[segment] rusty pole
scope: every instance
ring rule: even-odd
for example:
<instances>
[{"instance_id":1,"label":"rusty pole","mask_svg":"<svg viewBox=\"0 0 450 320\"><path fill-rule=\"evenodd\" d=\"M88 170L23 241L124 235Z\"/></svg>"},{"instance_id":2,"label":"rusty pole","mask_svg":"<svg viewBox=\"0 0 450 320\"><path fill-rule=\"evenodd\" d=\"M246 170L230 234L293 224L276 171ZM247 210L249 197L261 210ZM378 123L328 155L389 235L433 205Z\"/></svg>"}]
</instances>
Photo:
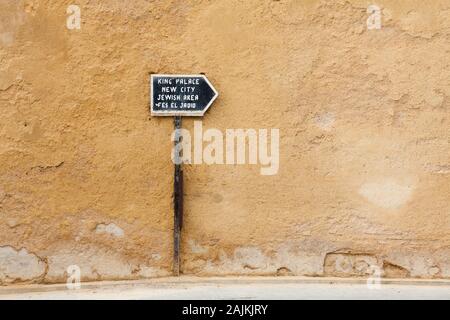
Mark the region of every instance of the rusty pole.
<instances>
[{"instance_id":1,"label":"rusty pole","mask_svg":"<svg viewBox=\"0 0 450 320\"><path fill-rule=\"evenodd\" d=\"M179 152L178 153L176 148L174 158L175 162L174 173L174 192L173 196L174 212L174 246L173 267L173 271L176 276L179 276L180 272L180 252L181 234L183 215L183 176L182 163ZM181 142L182 137L180 131L182 124L182 120L181 116L174 116L174 125L176 132L174 141L175 145Z\"/></svg>"}]
</instances>

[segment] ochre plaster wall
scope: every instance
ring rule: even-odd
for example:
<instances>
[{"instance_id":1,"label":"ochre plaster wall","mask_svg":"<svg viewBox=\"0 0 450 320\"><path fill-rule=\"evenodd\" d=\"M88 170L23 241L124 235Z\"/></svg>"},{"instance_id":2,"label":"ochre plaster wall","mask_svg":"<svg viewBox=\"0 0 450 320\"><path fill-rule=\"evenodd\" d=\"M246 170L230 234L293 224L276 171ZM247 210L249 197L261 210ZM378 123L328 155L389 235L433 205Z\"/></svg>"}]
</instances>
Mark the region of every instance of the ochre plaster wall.
<instances>
[{"instance_id":1,"label":"ochre plaster wall","mask_svg":"<svg viewBox=\"0 0 450 320\"><path fill-rule=\"evenodd\" d=\"M386 277L450 278L450 1L377 0L376 4L368 1L234 0L159 0L151 1L87 0L71 1L39 0L0 0L0 231L0 282L65 282L69 265L79 265L84 280L130 279L171 275L173 216L171 202L173 165L170 160L172 119L149 116L149 73L205 73L221 94L203 119L203 128L280 129L280 163L278 175L262 176L257 165L185 165L185 213L182 248L182 273L194 275L266 274L351 277L369 275L372 266L379 267ZM371 3L382 7L382 29L367 30L367 8ZM81 8L81 30L68 30L66 8L73 3ZM193 119L184 119L184 128L193 129Z\"/></svg>"}]
</instances>

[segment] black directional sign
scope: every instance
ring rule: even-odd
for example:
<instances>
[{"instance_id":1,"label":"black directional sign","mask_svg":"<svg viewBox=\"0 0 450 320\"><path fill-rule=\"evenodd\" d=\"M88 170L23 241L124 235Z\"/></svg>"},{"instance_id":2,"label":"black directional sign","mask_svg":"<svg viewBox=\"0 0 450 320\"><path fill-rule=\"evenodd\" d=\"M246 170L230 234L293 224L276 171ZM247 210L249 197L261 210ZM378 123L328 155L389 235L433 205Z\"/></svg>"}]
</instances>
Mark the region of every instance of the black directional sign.
<instances>
[{"instance_id":1,"label":"black directional sign","mask_svg":"<svg viewBox=\"0 0 450 320\"><path fill-rule=\"evenodd\" d=\"M218 96L218 92L216 90L204 75L171 75L153 74L150 79L151 83L151 90L150 94L151 100L151 114L157 116L203 116L204 114Z\"/></svg>"}]
</instances>

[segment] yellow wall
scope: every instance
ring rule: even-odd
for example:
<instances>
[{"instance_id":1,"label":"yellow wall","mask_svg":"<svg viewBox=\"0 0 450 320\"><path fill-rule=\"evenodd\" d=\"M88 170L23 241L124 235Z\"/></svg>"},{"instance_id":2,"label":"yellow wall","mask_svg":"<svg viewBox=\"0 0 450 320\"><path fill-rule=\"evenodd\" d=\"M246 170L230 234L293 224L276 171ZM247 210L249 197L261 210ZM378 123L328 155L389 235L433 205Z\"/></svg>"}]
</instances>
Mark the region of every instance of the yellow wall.
<instances>
[{"instance_id":1,"label":"yellow wall","mask_svg":"<svg viewBox=\"0 0 450 320\"><path fill-rule=\"evenodd\" d=\"M381 30L366 30L368 1L232 0L191 1L181 0L80 0L76 2L48 0L0 0L0 282L26 281L65 282L68 265L80 265L83 280L124 279L170 275L172 260L172 210L171 201L173 165L170 160L172 119L149 116L149 73L205 73L221 94L203 120L203 128L280 129L280 167L277 175L263 176L256 165L185 165L185 221L182 248L183 273L201 275L252 274L288 274L318 276L366 276L371 265L380 267L386 277L450 278L450 130L450 1L376 1L383 10ZM81 30L68 30L66 9L71 3L81 7ZM184 119L184 128L193 129L193 119Z\"/></svg>"}]
</instances>

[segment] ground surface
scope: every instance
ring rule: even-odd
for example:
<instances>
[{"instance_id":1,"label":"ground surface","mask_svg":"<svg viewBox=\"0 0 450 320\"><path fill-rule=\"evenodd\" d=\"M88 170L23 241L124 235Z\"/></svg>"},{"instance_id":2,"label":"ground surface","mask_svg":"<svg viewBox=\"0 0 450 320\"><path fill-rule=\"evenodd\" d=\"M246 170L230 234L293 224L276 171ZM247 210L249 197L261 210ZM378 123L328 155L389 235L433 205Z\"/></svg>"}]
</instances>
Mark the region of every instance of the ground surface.
<instances>
[{"instance_id":1,"label":"ground surface","mask_svg":"<svg viewBox=\"0 0 450 320\"><path fill-rule=\"evenodd\" d=\"M124 282L94 283L84 284L80 290L68 290L65 285L41 286L21 286L0 289L0 300L7 299L145 299L179 300L228 299L266 299L270 300L285 299L291 300L328 299L450 299L450 282L444 281L390 281L382 284L380 289L369 289L365 281L361 280L315 279L315 280L292 277L281 278L202 278L182 278L178 279L170 278L141 282Z\"/></svg>"}]
</instances>

